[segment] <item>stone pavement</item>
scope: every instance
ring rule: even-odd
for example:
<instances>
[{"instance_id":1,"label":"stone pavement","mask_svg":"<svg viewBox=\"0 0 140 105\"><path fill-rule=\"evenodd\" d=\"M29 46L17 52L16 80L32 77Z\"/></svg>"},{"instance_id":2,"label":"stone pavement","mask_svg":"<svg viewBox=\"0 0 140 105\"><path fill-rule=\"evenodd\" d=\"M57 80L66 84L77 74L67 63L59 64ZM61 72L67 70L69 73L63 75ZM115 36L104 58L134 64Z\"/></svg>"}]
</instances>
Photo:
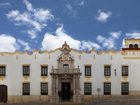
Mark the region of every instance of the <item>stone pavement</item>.
<instances>
[{"instance_id":1,"label":"stone pavement","mask_svg":"<svg viewBox=\"0 0 140 105\"><path fill-rule=\"evenodd\" d=\"M119 97L115 97L103 98L98 98L92 101L93 102L88 102L83 105L140 105L140 96L117 96Z\"/></svg>"},{"instance_id":2,"label":"stone pavement","mask_svg":"<svg viewBox=\"0 0 140 105\"><path fill-rule=\"evenodd\" d=\"M90 101L86 102L80 103L79 104L77 103L65 102L61 102L56 104L42 103L0 103L0 105L140 105L140 96L126 96L124 97L116 97L102 98L96 98L95 100L95 97L92 101L88 102Z\"/></svg>"}]
</instances>

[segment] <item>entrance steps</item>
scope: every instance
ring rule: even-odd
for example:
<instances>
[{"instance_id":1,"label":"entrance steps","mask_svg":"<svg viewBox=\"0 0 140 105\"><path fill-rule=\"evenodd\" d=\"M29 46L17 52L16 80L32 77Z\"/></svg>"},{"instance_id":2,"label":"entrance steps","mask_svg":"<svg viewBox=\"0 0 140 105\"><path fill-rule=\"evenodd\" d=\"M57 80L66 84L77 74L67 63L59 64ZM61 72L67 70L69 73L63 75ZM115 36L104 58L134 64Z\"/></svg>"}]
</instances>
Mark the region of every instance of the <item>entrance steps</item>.
<instances>
[{"instance_id":1,"label":"entrance steps","mask_svg":"<svg viewBox=\"0 0 140 105\"><path fill-rule=\"evenodd\" d=\"M69 102L60 102L51 104L49 105L82 105L82 103Z\"/></svg>"}]
</instances>

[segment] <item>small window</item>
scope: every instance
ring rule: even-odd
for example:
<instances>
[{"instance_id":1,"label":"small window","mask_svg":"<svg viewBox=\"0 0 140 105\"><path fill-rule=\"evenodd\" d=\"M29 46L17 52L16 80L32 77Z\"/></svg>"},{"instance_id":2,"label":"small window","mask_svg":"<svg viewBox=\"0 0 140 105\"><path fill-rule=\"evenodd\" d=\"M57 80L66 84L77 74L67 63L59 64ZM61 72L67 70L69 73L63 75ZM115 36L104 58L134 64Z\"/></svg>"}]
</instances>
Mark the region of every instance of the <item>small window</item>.
<instances>
[{"instance_id":1,"label":"small window","mask_svg":"<svg viewBox=\"0 0 140 105\"><path fill-rule=\"evenodd\" d=\"M111 83L109 82L105 82L104 85L104 95L111 95Z\"/></svg>"},{"instance_id":2,"label":"small window","mask_svg":"<svg viewBox=\"0 0 140 105\"><path fill-rule=\"evenodd\" d=\"M29 76L30 74L30 66L23 66L23 76Z\"/></svg>"},{"instance_id":3,"label":"small window","mask_svg":"<svg viewBox=\"0 0 140 105\"><path fill-rule=\"evenodd\" d=\"M85 76L91 76L91 66L85 66Z\"/></svg>"},{"instance_id":4,"label":"small window","mask_svg":"<svg viewBox=\"0 0 140 105\"><path fill-rule=\"evenodd\" d=\"M48 83L41 83L41 95L48 95Z\"/></svg>"},{"instance_id":5,"label":"small window","mask_svg":"<svg viewBox=\"0 0 140 105\"><path fill-rule=\"evenodd\" d=\"M92 83L84 83L84 94L87 95L91 95L92 93Z\"/></svg>"},{"instance_id":6,"label":"small window","mask_svg":"<svg viewBox=\"0 0 140 105\"><path fill-rule=\"evenodd\" d=\"M6 66L0 66L0 76L5 76L6 74Z\"/></svg>"},{"instance_id":7,"label":"small window","mask_svg":"<svg viewBox=\"0 0 140 105\"><path fill-rule=\"evenodd\" d=\"M129 44L129 48L133 48L133 44Z\"/></svg>"},{"instance_id":8,"label":"small window","mask_svg":"<svg viewBox=\"0 0 140 105\"><path fill-rule=\"evenodd\" d=\"M30 83L23 83L23 95L30 95Z\"/></svg>"},{"instance_id":9,"label":"small window","mask_svg":"<svg viewBox=\"0 0 140 105\"><path fill-rule=\"evenodd\" d=\"M128 76L128 66L122 66L122 76Z\"/></svg>"},{"instance_id":10,"label":"small window","mask_svg":"<svg viewBox=\"0 0 140 105\"><path fill-rule=\"evenodd\" d=\"M67 64L63 64L63 66L64 70L68 70L69 69L69 65Z\"/></svg>"},{"instance_id":11,"label":"small window","mask_svg":"<svg viewBox=\"0 0 140 105\"><path fill-rule=\"evenodd\" d=\"M135 48L137 49L138 48L138 44L135 44L134 47Z\"/></svg>"},{"instance_id":12,"label":"small window","mask_svg":"<svg viewBox=\"0 0 140 105\"><path fill-rule=\"evenodd\" d=\"M128 95L129 93L129 83L127 82L122 82L121 85L121 91L122 95Z\"/></svg>"},{"instance_id":13,"label":"small window","mask_svg":"<svg viewBox=\"0 0 140 105\"><path fill-rule=\"evenodd\" d=\"M47 76L48 74L48 66L41 66L41 76Z\"/></svg>"},{"instance_id":14,"label":"small window","mask_svg":"<svg viewBox=\"0 0 140 105\"><path fill-rule=\"evenodd\" d=\"M104 67L104 76L111 76L111 66L109 65L105 66Z\"/></svg>"}]
</instances>

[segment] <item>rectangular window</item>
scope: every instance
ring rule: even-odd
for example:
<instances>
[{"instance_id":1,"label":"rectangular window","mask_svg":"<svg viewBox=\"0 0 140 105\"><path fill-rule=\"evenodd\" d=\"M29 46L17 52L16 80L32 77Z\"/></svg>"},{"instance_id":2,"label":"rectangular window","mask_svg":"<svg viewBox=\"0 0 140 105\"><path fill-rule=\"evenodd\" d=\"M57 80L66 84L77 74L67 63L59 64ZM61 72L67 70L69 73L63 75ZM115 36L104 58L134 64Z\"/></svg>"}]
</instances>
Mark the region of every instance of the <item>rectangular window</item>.
<instances>
[{"instance_id":1,"label":"rectangular window","mask_svg":"<svg viewBox=\"0 0 140 105\"><path fill-rule=\"evenodd\" d=\"M0 66L0 76L5 76L6 74L6 66Z\"/></svg>"},{"instance_id":2,"label":"rectangular window","mask_svg":"<svg viewBox=\"0 0 140 105\"><path fill-rule=\"evenodd\" d=\"M23 94L24 95L30 95L30 83L23 83L23 88L22 86Z\"/></svg>"},{"instance_id":3,"label":"rectangular window","mask_svg":"<svg viewBox=\"0 0 140 105\"><path fill-rule=\"evenodd\" d=\"M30 66L26 65L28 66L23 66L23 76L29 76L30 74Z\"/></svg>"},{"instance_id":4,"label":"rectangular window","mask_svg":"<svg viewBox=\"0 0 140 105\"><path fill-rule=\"evenodd\" d=\"M105 66L104 67L104 76L111 76L111 66L109 65Z\"/></svg>"},{"instance_id":5,"label":"rectangular window","mask_svg":"<svg viewBox=\"0 0 140 105\"><path fill-rule=\"evenodd\" d=\"M104 95L111 95L111 83L109 82L104 82Z\"/></svg>"},{"instance_id":6,"label":"rectangular window","mask_svg":"<svg viewBox=\"0 0 140 105\"><path fill-rule=\"evenodd\" d=\"M48 95L48 83L41 83L41 95Z\"/></svg>"},{"instance_id":7,"label":"rectangular window","mask_svg":"<svg viewBox=\"0 0 140 105\"><path fill-rule=\"evenodd\" d=\"M85 76L91 76L91 66L85 66Z\"/></svg>"},{"instance_id":8,"label":"rectangular window","mask_svg":"<svg viewBox=\"0 0 140 105\"><path fill-rule=\"evenodd\" d=\"M128 66L122 66L122 76L128 76Z\"/></svg>"},{"instance_id":9,"label":"rectangular window","mask_svg":"<svg viewBox=\"0 0 140 105\"><path fill-rule=\"evenodd\" d=\"M48 66L41 66L41 76L47 76L48 74Z\"/></svg>"},{"instance_id":10,"label":"rectangular window","mask_svg":"<svg viewBox=\"0 0 140 105\"><path fill-rule=\"evenodd\" d=\"M67 64L63 64L63 66L64 70L68 70L69 69L69 65Z\"/></svg>"},{"instance_id":11,"label":"rectangular window","mask_svg":"<svg viewBox=\"0 0 140 105\"><path fill-rule=\"evenodd\" d=\"M92 83L84 83L84 94L87 95L91 95L92 93Z\"/></svg>"},{"instance_id":12,"label":"rectangular window","mask_svg":"<svg viewBox=\"0 0 140 105\"><path fill-rule=\"evenodd\" d=\"M127 82L122 82L121 85L121 91L122 95L128 95L129 93L129 83Z\"/></svg>"}]
</instances>

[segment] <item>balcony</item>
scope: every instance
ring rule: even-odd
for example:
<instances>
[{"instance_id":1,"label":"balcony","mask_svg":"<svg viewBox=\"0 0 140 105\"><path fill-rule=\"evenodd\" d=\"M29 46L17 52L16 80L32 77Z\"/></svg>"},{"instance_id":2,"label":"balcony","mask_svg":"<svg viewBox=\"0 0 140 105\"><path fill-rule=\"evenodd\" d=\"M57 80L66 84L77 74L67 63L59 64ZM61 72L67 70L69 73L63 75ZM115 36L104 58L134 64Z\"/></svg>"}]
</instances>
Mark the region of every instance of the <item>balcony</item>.
<instances>
[{"instance_id":1,"label":"balcony","mask_svg":"<svg viewBox=\"0 0 140 105\"><path fill-rule=\"evenodd\" d=\"M128 50L140 50L140 48L122 48L123 51Z\"/></svg>"},{"instance_id":2,"label":"balcony","mask_svg":"<svg viewBox=\"0 0 140 105\"><path fill-rule=\"evenodd\" d=\"M81 74L80 71L80 69L79 68L67 69L57 69L53 68L51 74L50 72L51 76L53 74Z\"/></svg>"}]
</instances>

